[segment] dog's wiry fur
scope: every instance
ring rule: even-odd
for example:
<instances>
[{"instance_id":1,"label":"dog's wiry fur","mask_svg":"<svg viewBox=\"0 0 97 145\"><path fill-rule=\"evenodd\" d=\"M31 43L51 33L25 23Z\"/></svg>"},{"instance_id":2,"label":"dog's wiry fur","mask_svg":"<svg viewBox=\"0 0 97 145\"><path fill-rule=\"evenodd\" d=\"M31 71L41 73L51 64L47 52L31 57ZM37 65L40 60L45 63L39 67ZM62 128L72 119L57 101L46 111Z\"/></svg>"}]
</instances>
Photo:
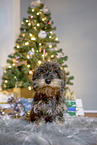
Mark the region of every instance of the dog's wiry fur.
<instances>
[{"instance_id":1,"label":"dog's wiry fur","mask_svg":"<svg viewBox=\"0 0 97 145\"><path fill-rule=\"evenodd\" d=\"M65 99L63 95L63 88L65 87L66 81L64 71L60 69L60 67L57 63L51 62L46 62L43 64L34 71L32 79L33 81L33 87L36 93L35 93L33 102L32 103L32 107L30 115L32 123L33 121L37 122L41 120L44 120L46 122L51 122L57 120L63 121L63 114L66 108L65 107Z\"/></svg>"}]
</instances>

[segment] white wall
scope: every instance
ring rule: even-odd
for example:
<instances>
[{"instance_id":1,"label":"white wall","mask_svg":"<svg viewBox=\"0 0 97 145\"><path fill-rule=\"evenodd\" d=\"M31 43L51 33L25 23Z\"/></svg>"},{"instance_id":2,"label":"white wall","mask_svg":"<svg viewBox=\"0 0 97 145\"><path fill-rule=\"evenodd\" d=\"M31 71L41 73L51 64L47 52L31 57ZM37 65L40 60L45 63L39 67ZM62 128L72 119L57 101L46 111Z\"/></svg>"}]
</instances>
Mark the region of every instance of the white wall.
<instances>
[{"instance_id":1,"label":"white wall","mask_svg":"<svg viewBox=\"0 0 97 145\"><path fill-rule=\"evenodd\" d=\"M1 77L3 72L3 67L5 67L7 63L6 62L7 59L9 54L12 53L13 53L14 49L13 50L15 43L16 39L19 33L20 23L20 0L0 0L0 79ZM0 85L1 83L1 79L0 80Z\"/></svg>"}]
</instances>

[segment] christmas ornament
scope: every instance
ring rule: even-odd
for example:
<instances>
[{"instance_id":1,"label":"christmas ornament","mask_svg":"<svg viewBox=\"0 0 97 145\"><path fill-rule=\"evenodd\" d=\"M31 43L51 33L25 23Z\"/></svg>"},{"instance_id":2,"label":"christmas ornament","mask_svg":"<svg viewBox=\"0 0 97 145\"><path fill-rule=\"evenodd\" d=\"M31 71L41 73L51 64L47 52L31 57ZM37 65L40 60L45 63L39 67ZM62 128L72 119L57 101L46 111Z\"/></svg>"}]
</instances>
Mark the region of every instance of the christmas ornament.
<instances>
[{"instance_id":1,"label":"christmas ornament","mask_svg":"<svg viewBox=\"0 0 97 145\"><path fill-rule=\"evenodd\" d=\"M30 50L30 52L29 50L27 54L30 55L31 58L34 53L34 51Z\"/></svg>"},{"instance_id":2,"label":"christmas ornament","mask_svg":"<svg viewBox=\"0 0 97 145\"><path fill-rule=\"evenodd\" d=\"M43 55L45 55L45 48L43 51Z\"/></svg>"},{"instance_id":3,"label":"christmas ornament","mask_svg":"<svg viewBox=\"0 0 97 145\"><path fill-rule=\"evenodd\" d=\"M41 52L41 48L43 47L40 47L39 50L39 52Z\"/></svg>"},{"instance_id":4,"label":"christmas ornament","mask_svg":"<svg viewBox=\"0 0 97 145\"><path fill-rule=\"evenodd\" d=\"M47 23L50 24L50 21Z\"/></svg>"},{"instance_id":5,"label":"christmas ornament","mask_svg":"<svg viewBox=\"0 0 97 145\"><path fill-rule=\"evenodd\" d=\"M40 31L38 35L41 39L45 39L47 37L47 33L44 31Z\"/></svg>"},{"instance_id":6,"label":"christmas ornament","mask_svg":"<svg viewBox=\"0 0 97 145\"><path fill-rule=\"evenodd\" d=\"M19 58L21 57L17 56L16 55L16 59L15 62L19 62Z\"/></svg>"}]
</instances>

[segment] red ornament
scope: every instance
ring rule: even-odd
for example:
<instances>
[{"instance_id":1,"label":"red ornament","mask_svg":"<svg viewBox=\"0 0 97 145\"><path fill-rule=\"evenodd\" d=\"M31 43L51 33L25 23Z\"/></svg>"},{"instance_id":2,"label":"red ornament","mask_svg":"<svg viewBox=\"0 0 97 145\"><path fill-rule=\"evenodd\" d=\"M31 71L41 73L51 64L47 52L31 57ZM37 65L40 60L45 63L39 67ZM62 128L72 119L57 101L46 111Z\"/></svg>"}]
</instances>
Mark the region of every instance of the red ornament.
<instances>
[{"instance_id":1,"label":"red ornament","mask_svg":"<svg viewBox=\"0 0 97 145\"><path fill-rule=\"evenodd\" d=\"M50 24L50 21L47 23Z\"/></svg>"},{"instance_id":2,"label":"red ornament","mask_svg":"<svg viewBox=\"0 0 97 145\"><path fill-rule=\"evenodd\" d=\"M40 47L39 50L39 52L41 52L41 48L43 47Z\"/></svg>"},{"instance_id":3,"label":"red ornament","mask_svg":"<svg viewBox=\"0 0 97 145\"><path fill-rule=\"evenodd\" d=\"M30 21L31 17L29 16L28 18L30 23Z\"/></svg>"},{"instance_id":4,"label":"red ornament","mask_svg":"<svg viewBox=\"0 0 97 145\"><path fill-rule=\"evenodd\" d=\"M43 55L45 55L45 48L43 51Z\"/></svg>"}]
</instances>

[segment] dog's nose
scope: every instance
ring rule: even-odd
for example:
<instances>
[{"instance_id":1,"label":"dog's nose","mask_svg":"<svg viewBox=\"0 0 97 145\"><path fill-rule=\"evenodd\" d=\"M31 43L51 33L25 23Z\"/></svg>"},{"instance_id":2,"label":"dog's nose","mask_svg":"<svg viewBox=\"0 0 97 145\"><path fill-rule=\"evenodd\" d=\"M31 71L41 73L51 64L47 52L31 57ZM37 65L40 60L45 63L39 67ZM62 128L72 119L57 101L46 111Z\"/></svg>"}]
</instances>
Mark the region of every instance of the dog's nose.
<instances>
[{"instance_id":1,"label":"dog's nose","mask_svg":"<svg viewBox=\"0 0 97 145\"><path fill-rule=\"evenodd\" d=\"M45 79L45 83L48 84L52 83L51 82L51 80L49 79Z\"/></svg>"}]
</instances>

